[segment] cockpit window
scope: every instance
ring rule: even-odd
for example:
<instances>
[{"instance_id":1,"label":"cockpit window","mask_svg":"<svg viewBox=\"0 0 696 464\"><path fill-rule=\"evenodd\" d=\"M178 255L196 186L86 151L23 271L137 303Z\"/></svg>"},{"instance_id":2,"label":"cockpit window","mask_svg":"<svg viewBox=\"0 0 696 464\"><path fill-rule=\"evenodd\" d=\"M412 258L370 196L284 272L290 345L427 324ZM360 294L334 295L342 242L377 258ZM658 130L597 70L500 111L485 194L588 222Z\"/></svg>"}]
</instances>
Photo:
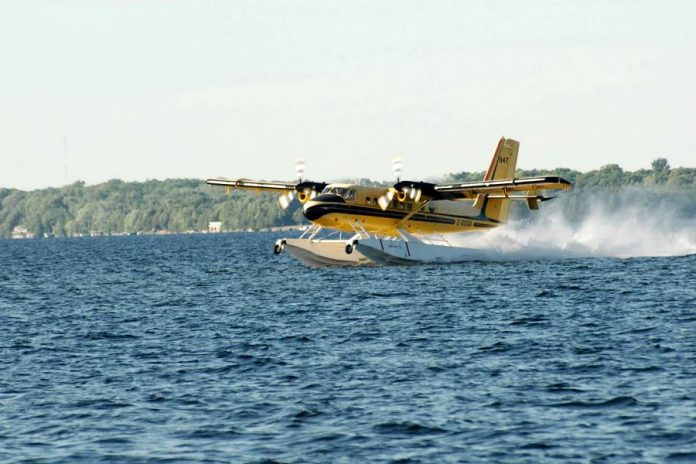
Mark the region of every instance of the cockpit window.
<instances>
[{"instance_id":1,"label":"cockpit window","mask_svg":"<svg viewBox=\"0 0 696 464\"><path fill-rule=\"evenodd\" d=\"M335 194L340 196L347 200L354 200L356 195L356 190L350 189L343 187L328 186L323 189L322 194Z\"/></svg>"}]
</instances>

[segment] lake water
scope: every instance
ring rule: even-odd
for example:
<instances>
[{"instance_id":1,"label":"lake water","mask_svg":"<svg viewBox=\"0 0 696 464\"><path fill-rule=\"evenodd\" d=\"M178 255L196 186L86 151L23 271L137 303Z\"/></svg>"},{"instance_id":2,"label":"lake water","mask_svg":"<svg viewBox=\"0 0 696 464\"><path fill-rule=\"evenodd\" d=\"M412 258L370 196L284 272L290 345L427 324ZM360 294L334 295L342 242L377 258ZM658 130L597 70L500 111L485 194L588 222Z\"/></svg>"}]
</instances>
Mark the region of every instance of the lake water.
<instances>
[{"instance_id":1,"label":"lake water","mask_svg":"<svg viewBox=\"0 0 696 464\"><path fill-rule=\"evenodd\" d=\"M643 462L696 462L696 257L535 259L420 266L310 269L270 250L278 234L239 234L0 241L0 462L147 462L415 462L624 463Z\"/></svg>"}]
</instances>

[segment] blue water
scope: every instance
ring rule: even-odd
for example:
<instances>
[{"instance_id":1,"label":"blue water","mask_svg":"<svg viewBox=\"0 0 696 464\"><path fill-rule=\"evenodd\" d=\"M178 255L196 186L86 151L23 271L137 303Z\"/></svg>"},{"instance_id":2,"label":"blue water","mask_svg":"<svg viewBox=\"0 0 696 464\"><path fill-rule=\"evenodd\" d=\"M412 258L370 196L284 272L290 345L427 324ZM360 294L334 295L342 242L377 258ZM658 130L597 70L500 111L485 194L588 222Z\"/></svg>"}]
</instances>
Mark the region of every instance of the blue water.
<instances>
[{"instance_id":1,"label":"blue water","mask_svg":"<svg viewBox=\"0 0 696 464\"><path fill-rule=\"evenodd\" d=\"M0 462L282 462L450 462L589 463L696 462L696 256L624 259L595 258L394 267L308 269L287 256L271 254L275 234L234 234L226 235L65 239L0 241Z\"/></svg>"}]
</instances>

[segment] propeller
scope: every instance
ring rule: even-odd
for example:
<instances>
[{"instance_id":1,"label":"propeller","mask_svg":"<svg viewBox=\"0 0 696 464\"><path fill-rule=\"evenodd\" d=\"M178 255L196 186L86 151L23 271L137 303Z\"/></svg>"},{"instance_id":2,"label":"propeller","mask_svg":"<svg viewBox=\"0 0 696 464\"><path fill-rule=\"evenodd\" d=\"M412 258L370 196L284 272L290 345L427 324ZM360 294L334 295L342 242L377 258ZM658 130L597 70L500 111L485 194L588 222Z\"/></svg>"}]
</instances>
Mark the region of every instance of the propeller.
<instances>
[{"instance_id":1,"label":"propeller","mask_svg":"<svg viewBox=\"0 0 696 464\"><path fill-rule=\"evenodd\" d=\"M409 189L409 198L413 201L418 203L420 199L422 194L422 190L421 189L413 187Z\"/></svg>"},{"instance_id":2,"label":"propeller","mask_svg":"<svg viewBox=\"0 0 696 464\"><path fill-rule=\"evenodd\" d=\"M297 178L295 188L295 190L286 192L279 197L280 208L287 209L291 203L296 197L301 203L305 203L310 200L315 198L326 186L328 184L321 182L313 182L304 180L305 167L306 167L304 159L297 159L295 162L295 167Z\"/></svg>"},{"instance_id":3,"label":"propeller","mask_svg":"<svg viewBox=\"0 0 696 464\"><path fill-rule=\"evenodd\" d=\"M295 160L295 167L296 175L298 183L302 183L306 167L305 159L300 158ZM295 191L289 191L280 195L279 199L279 203L282 209L284 210L288 208L295 197Z\"/></svg>"},{"instance_id":4,"label":"propeller","mask_svg":"<svg viewBox=\"0 0 696 464\"><path fill-rule=\"evenodd\" d=\"M386 210L396 194L399 192L391 186L390 188L386 190L384 194L379 197L377 201L380 208L384 211ZM392 170L395 183L399 183L403 170L403 160L399 158L394 158L392 161Z\"/></svg>"},{"instance_id":5,"label":"propeller","mask_svg":"<svg viewBox=\"0 0 696 464\"><path fill-rule=\"evenodd\" d=\"M378 198L378 204L382 210L382 211L386 211L386 210L397 192L394 188L389 188L383 195Z\"/></svg>"},{"instance_id":6,"label":"propeller","mask_svg":"<svg viewBox=\"0 0 696 464\"><path fill-rule=\"evenodd\" d=\"M294 198L294 193L293 191L289 191L285 193L284 193L279 197L279 201L280 205L283 210L287 209Z\"/></svg>"}]
</instances>

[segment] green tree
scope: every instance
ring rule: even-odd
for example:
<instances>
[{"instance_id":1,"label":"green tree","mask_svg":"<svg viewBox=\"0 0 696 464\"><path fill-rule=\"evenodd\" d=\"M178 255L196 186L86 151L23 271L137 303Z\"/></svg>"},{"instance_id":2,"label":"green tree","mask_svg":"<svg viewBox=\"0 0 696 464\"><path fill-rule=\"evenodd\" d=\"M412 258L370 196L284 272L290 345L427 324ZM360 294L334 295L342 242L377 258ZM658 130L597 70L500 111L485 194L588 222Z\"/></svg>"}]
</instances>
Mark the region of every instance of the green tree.
<instances>
[{"instance_id":1,"label":"green tree","mask_svg":"<svg viewBox=\"0 0 696 464\"><path fill-rule=\"evenodd\" d=\"M670 166L667 159L663 158L658 158L654 160L653 160L651 164L652 169L657 173L667 172L670 170Z\"/></svg>"},{"instance_id":2,"label":"green tree","mask_svg":"<svg viewBox=\"0 0 696 464\"><path fill-rule=\"evenodd\" d=\"M656 184L662 184L667 182L670 170L670 166L666 158L656 158L651 164L653 171L653 179Z\"/></svg>"}]
</instances>

